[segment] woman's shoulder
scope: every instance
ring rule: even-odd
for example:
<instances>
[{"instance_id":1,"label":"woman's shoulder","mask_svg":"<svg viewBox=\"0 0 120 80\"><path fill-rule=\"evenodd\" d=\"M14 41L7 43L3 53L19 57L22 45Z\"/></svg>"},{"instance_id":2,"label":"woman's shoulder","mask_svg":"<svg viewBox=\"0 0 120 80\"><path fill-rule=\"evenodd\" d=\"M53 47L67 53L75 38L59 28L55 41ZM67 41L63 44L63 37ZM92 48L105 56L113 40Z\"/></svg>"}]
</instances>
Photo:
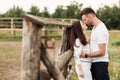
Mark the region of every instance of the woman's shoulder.
<instances>
[{"instance_id":1,"label":"woman's shoulder","mask_svg":"<svg viewBox=\"0 0 120 80\"><path fill-rule=\"evenodd\" d=\"M78 46L82 45L78 37L75 42L75 45Z\"/></svg>"}]
</instances>

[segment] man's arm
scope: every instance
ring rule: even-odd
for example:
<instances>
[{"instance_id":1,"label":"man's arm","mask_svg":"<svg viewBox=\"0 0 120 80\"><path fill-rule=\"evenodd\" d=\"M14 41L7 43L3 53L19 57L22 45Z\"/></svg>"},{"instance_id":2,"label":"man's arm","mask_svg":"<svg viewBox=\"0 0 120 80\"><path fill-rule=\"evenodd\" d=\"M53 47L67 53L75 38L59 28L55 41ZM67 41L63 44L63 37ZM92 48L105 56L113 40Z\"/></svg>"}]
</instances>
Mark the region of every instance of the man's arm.
<instances>
[{"instance_id":1,"label":"man's arm","mask_svg":"<svg viewBox=\"0 0 120 80\"><path fill-rule=\"evenodd\" d=\"M106 43L100 43L102 44L98 44L99 50L98 51L87 54L87 57L94 58L92 57L97 57L104 56L106 51ZM82 52L80 56L81 58L85 58L86 53Z\"/></svg>"}]
</instances>

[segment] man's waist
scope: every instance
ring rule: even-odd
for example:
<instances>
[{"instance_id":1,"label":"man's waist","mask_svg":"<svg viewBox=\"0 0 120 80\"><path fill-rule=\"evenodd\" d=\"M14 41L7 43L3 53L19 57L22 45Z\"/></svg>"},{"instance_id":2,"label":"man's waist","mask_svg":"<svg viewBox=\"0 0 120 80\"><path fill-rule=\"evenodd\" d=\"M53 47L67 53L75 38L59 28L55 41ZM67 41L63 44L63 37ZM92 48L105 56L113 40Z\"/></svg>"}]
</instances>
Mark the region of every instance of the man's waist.
<instances>
[{"instance_id":1,"label":"man's waist","mask_svg":"<svg viewBox=\"0 0 120 80\"><path fill-rule=\"evenodd\" d=\"M97 58L92 58L92 62L109 62L109 59L106 57L107 58L103 57L95 57Z\"/></svg>"}]
</instances>

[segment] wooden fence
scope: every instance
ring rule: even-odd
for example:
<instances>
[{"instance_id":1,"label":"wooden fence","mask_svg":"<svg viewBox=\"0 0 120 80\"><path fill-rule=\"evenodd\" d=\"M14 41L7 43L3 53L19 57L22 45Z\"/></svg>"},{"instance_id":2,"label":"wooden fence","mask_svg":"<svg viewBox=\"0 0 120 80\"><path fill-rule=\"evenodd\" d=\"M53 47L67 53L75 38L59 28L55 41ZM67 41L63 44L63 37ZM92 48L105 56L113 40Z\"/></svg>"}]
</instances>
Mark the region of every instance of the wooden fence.
<instances>
[{"instance_id":1,"label":"wooden fence","mask_svg":"<svg viewBox=\"0 0 120 80\"><path fill-rule=\"evenodd\" d=\"M21 80L50 80L52 77L55 80L69 80L68 74L69 74L67 70L68 70L68 65L70 60L71 60L73 53L73 52L70 48L70 44L68 35L70 31L71 23L69 22L64 22L60 21L52 20L48 18L43 18L27 14L24 14L23 17L24 17L23 24L23 31L22 54L21 76ZM49 26L47 25L52 26L57 26L65 28L63 29L62 42L60 52L62 53L57 57L56 61L52 61L52 60L47 51L43 43L42 44L41 35L43 26ZM41 62L42 60L48 70L41 71L40 69Z\"/></svg>"},{"instance_id":2,"label":"wooden fence","mask_svg":"<svg viewBox=\"0 0 120 80\"><path fill-rule=\"evenodd\" d=\"M13 31L20 30L22 30L23 24L23 18L0 18L0 30L11 30L11 33L13 33Z\"/></svg>"},{"instance_id":3,"label":"wooden fence","mask_svg":"<svg viewBox=\"0 0 120 80\"><path fill-rule=\"evenodd\" d=\"M14 38L15 37L19 37L17 36L22 37L22 35L17 35L19 36L16 35L17 31L20 31L21 32L23 28L23 18L0 18L0 31L10 31ZM44 31L42 35L44 37L49 36L58 37L62 35L60 34L57 35L52 35L49 33L53 32L53 33L54 34L54 32L61 32L63 30L60 28L55 29L57 28L53 29L55 28L50 29L52 28L48 28L48 26L42 26L44 27L43 30ZM67 22L71 22L77 19L68 19L54 18L49 18L50 20L55 21Z\"/></svg>"}]
</instances>

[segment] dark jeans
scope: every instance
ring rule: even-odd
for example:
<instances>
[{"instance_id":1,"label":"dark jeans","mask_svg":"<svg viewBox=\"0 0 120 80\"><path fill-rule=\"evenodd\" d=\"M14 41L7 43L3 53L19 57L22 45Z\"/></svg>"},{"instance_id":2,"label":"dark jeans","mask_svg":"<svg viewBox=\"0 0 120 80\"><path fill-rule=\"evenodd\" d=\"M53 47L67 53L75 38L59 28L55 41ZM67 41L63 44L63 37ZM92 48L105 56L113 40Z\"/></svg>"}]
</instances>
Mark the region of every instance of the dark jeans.
<instances>
[{"instance_id":1,"label":"dark jeans","mask_svg":"<svg viewBox=\"0 0 120 80\"><path fill-rule=\"evenodd\" d=\"M92 63L91 69L92 77L93 79L91 80L111 80L109 79L108 66L108 62L94 62L96 63Z\"/></svg>"}]
</instances>

